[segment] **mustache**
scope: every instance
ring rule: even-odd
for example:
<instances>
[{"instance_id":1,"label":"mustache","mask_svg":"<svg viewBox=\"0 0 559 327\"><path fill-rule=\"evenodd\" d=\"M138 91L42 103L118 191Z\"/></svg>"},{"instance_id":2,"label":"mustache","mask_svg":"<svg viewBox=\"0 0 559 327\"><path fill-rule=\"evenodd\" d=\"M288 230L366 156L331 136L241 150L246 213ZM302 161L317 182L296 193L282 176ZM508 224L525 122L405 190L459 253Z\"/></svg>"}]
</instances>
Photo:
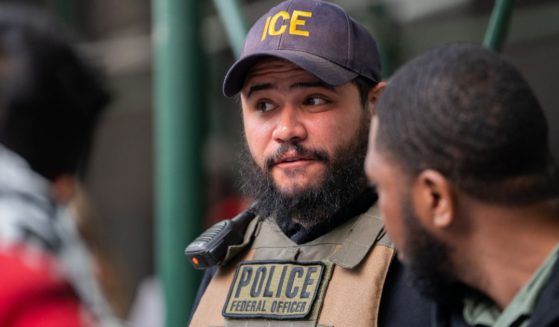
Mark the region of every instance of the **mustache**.
<instances>
[{"instance_id":1,"label":"mustache","mask_svg":"<svg viewBox=\"0 0 559 327\"><path fill-rule=\"evenodd\" d=\"M283 143L274 154L268 157L265 162L265 166L267 170L270 170L275 164L278 160L288 152L295 152L299 156L303 156L310 159L320 161L327 163L330 161L328 154L326 151L315 149L310 149L305 147L298 143Z\"/></svg>"}]
</instances>

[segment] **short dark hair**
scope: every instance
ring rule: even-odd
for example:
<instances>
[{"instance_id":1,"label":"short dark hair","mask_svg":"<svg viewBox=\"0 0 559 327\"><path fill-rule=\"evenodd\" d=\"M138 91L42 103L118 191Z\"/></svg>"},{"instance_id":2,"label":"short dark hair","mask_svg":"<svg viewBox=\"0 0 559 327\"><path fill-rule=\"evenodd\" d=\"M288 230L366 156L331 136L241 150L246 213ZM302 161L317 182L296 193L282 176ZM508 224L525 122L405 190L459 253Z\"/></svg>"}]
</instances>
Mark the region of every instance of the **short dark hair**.
<instances>
[{"instance_id":1,"label":"short dark hair","mask_svg":"<svg viewBox=\"0 0 559 327\"><path fill-rule=\"evenodd\" d=\"M109 100L109 94L98 71L73 48L68 34L44 13L38 10L11 5L2 5L0 9L0 143L23 157L36 172L51 180L64 173L76 173L79 166L84 164L89 150L93 132L100 114Z\"/></svg>"},{"instance_id":2,"label":"short dark hair","mask_svg":"<svg viewBox=\"0 0 559 327\"><path fill-rule=\"evenodd\" d=\"M557 196L559 187L557 169L548 146L548 129L544 114L536 97L523 77L512 65L498 55L477 45L467 44L450 44L432 50L409 63L397 72L380 98L376 110L379 120L379 126L376 143L380 151L395 160L409 176L415 176L424 169L434 169L440 172L462 191L478 199L489 202L509 204L523 204L539 201Z\"/></svg>"},{"instance_id":3,"label":"short dark hair","mask_svg":"<svg viewBox=\"0 0 559 327\"><path fill-rule=\"evenodd\" d=\"M357 86L359 92L360 100L361 105L366 109L368 100L368 95L371 89L377 85L377 84L366 78L361 76L359 76L355 78L351 81Z\"/></svg>"}]
</instances>

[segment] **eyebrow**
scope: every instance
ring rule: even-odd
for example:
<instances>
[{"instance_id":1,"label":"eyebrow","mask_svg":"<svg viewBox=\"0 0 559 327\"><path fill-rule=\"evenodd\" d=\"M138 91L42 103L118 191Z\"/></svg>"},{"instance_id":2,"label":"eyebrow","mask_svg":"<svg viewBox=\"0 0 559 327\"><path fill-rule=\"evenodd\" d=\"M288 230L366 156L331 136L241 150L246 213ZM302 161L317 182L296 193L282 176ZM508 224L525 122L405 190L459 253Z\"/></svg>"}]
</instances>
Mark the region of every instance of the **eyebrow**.
<instances>
[{"instance_id":1,"label":"eyebrow","mask_svg":"<svg viewBox=\"0 0 559 327\"><path fill-rule=\"evenodd\" d=\"M270 83L265 83L261 84L257 84L250 86L247 96L248 99L250 97L252 93L259 91L273 88L273 85Z\"/></svg>"},{"instance_id":2,"label":"eyebrow","mask_svg":"<svg viewBox=\"0 0 559 327\"><path fill-rule=\"evenodd\" d=\"M306 88L313 88L317 87L321 88L325 88L332 91L336 91L335 87L329 85L324 82L317 80L318 81L304 82L298 82L291 85L289 89ZM269 83L264 83L260 84L251 85L248 92L247 97L248 98L255 92L274 88L273 84Z\"/></svg>"}]
</instances>

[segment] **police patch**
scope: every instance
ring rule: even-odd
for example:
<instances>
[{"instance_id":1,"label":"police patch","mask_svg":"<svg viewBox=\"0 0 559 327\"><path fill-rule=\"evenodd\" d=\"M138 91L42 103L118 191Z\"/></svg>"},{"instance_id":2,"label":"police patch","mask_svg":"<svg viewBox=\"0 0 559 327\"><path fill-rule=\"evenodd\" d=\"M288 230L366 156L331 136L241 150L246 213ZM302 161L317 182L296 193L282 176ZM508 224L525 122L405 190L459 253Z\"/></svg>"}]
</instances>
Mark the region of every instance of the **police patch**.
<instances>
[{"instance_id":1,"label":"police patch","mask_svg":"<svg viewBox=\"0 0 559 327\"><path fill-rule=\"evenodd\" d=\"M327 267L323 262L296 262L274 261L244 261L239 263L224 306L222 312L223 316L229 318L244 318L287 319L305 319L312 313L322 285L328 282L329 278L325 278Z\"/></svg>"}]
</instances>

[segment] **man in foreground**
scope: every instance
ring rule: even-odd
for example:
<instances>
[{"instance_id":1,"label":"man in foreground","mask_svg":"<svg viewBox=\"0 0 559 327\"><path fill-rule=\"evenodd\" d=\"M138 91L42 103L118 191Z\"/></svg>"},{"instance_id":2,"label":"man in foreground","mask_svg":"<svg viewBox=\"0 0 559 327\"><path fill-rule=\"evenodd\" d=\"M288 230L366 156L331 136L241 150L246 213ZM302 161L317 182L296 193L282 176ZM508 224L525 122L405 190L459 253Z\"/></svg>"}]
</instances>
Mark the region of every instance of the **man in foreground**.
<instances>
[{"instance_id":1,"label":"man in foreground","mask_svg":"<svg viewBox=\"0 0 559 327\"><path fill-rule=\"evenodd\" d=\"M549 150L546 120L538 102L525 80L515 68L495 54L476 45L454 44L433 50L413 61L397 72L376 108L366 163L367 177L376 185L387 230L398 247L401 259L409 266L415 283L423 293L438 302L437 319L438 326L460 326L457 321L463 319L471 326L559 326L559 267L556 259L559 248L559 184L557 167Z\"/></svg>"},{"instance_id":2,"label":"man in foreground","mask_svg":"<svg viewBox=\"0 0 559 327\"><path fill-rule=\"evenodd\" d=\"M0 326L13 327L40 326L44 327L117 326L94 278L89 255L78 235L75 224L66 207L73 196L78 169L84 167L96 123L109 98L106 88L88 62L81 58L71 46L63 31L41 13L33 10L3 5L0 9Z\"/></svg>"},{"instance_id":3,"label":"man in foreground","mask_svg":"<svg viewBox=\"0 0 559 327\"><path fill-rule=\"evenodd\" d=\"M428 304L420 299L402 280L402 269L394 257L394 250L375 211L376 194L368 187L363 168L371 113L382 87L379 54L375 41L365 28L353 20L339 7L327 2L311 0L284 1L259 19L248 33L242 56L230 69L224 81L224 92L228 97L240 93L246 148L243 155L244 192L258 200L253 209L257 218L252 220L245 233L245 243L230 247L223 264L208 271L205 275L191 322L191 326L422 326L429 326Z\"/></svg>"}]
</instances>

